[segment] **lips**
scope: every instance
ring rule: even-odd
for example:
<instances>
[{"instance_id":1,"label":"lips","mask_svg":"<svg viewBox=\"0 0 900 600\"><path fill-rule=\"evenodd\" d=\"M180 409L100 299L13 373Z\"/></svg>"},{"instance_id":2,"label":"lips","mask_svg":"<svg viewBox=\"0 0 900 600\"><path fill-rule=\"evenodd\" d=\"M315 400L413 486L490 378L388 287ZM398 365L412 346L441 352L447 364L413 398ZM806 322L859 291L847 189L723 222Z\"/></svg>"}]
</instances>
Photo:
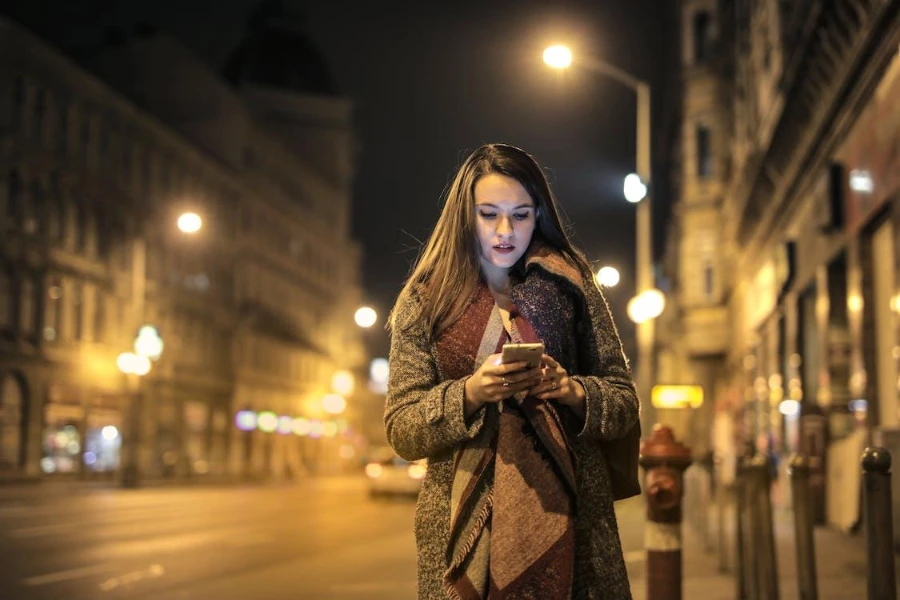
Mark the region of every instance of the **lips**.
<instances>
[{"instance_id":1,"label":"lips","mask_svg":"<svg viewBox=\"0 0 900 600\"><path fill-rule=\"evenodd\" d=\"M515 250L515 246L508 244L500 244L492 247L497 252L503 254L507 254L512 252Z\"/></svg>"}]
</instances>

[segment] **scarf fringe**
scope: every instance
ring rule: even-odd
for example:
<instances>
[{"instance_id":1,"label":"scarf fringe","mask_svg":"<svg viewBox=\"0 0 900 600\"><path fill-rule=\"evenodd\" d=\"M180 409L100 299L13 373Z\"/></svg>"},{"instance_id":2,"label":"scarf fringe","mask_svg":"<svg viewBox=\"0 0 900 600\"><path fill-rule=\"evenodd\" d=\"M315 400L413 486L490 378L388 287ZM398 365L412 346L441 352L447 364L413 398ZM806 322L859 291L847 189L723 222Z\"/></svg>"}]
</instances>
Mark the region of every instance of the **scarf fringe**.
<instances>
[{"instance_id":1,"label":"scarf fringe","mask_svg":"<svg viewBox=\"0 0 900 600\"><path fill-rule=\"evenodd\" d=\"M493 507L493 489L490 489L486 498L484 506L474 521L473 530L469 537L454 557L452 557L443 581L445 591L452 600L462 600L454 587L451 579L456 571L460 568L473 549L485 527Z\"/></svg>"}]
</instances>

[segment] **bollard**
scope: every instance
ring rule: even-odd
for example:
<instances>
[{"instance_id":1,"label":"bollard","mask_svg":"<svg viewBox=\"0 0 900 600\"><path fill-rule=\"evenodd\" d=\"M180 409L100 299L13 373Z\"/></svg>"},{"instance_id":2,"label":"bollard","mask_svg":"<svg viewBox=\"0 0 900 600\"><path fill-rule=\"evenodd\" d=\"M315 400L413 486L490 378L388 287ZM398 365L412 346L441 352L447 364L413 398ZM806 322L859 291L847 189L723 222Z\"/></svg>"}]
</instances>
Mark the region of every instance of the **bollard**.
<instances>
[{"instance_id":1,"label":"bollard","mask_svg":"<svg viewBox=\"0 0 900 600\"><path fill-rule=\"evenodd\" d=\"M796 557L798 573L798 591L800 600L818 600L817 588L815 550L814 542L812 502L809 482L810 474L810 467L808 458L803 455L794 455L790 461L788 470L791 482L793 501L796 549Z\"/></svg>"},{"instance_id":2,"label":"bollard","mask_svg":"<svg viewBox=\"0 0 900 600\"><path fill-rule=\"evenodd\" d=\"M896 581L894 557L891 488L891 455L886 449L879 447L868 447L862 456L862 465L864 473L864 516L867 546L867 578L868 600L896 600Z\"/></svg>"},{"instance_id":3,"label":"bollard","mask_svg":"<svg viewBox=\"0 0 900 600\"><path fill-rule=\"evenodd\" d=\"M748 600L760 600L762 593L760 587L760 548L761 544L759 508L756 500L758 496L758 480L753 469L753 459L752 455L742 458L743 487L743 510L739 516L741 520L744 534L743 539L744 564L743 579L745 593Z\"/></svg>"},{"instance_id":4,"label":"bollard","mask_svg":"<svg viewBox=\"0 0 900 600\"><path fill-rule=\"evenodd\" d=\"M640 464L645 470L645 490L647 498L647 520L645 536L645 546L647 550L647 600L682 600L682 552L681 536L683 485L684 470L692 463L690 449L675 439L671 428L657 424L650 437L641 447Z\"/></svg>"},{"instance_id":5,"label":"bollard","mask_svg":"<svg viewBox=\"0 0 900 600\"><path fill-rule=\"evenodd\" d=\"M748 600L749 596L747 580L747 549L745 545L747 534L743 519L747 507L745 489L746 485L743 459L739 458L736 465L735 481L734 485L735 495L735 571L736 595L737 600Z\"/></svg>"},{"instance_id":6,"label":"bollard","mask_svg":"<svg viewBox=\"0 0 900 600\"><path fill-rule=\"evenodd\" d=\"M778 600L779 596L773 514L770 495L771 475L771 460L763 455L757 455L751 461L750 466L755 487L754 509L757 518L756 527L758 535L756 548L759 554L758 573L759 580L758 587L761 597L767 600Z\"/></svg>"}]
</instances>

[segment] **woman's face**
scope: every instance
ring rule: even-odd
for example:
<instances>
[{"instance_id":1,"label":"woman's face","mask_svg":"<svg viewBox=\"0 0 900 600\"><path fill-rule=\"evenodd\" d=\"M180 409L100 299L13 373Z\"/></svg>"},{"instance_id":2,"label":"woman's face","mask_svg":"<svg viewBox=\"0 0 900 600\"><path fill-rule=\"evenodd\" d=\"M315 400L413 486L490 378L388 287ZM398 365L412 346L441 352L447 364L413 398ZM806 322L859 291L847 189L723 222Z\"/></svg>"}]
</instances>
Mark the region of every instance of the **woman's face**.
<instances>
[{"instance_id":1,"label":"woman's face","mask_svg":"<svg viewBox=\"0 0 900 600\"><path fill-rule=\"evenodd\" d=\"M529 246L536 223L536 210L535 203L523 186L515 179L495 173L490 173L478 179L474 188L476 232L479 244L481 267L487 270L509 269L521 258Z\"/></svg>"}]
</instances>

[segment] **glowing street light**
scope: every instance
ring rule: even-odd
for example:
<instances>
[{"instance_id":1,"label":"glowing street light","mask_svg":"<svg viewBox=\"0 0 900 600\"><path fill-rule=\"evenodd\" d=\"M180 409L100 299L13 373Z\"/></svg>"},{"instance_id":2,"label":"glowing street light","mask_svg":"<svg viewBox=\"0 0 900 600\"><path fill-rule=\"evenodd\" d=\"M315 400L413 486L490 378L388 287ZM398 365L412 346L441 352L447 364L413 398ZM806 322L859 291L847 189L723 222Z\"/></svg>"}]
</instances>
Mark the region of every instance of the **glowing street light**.
<instances>
[{"instance_id":1,"label":"glowing street light","mask_svg":"<svg viewBox=\"0 0 900 600\"><path fill-rule=\"evenodd\" d=\"M377 319L377 314L374 309L365 306L358 309L355 314L355 321L357 325L363 328L368 328L374 325Z\"/></svg>"},{"instance_id":2,"label":"glowing street light","mask_svg":"<svg viewBox=\"0 0 900 600\"><path fill-rule=\"evenodd\" d=\"M328 394L322 398L322 407L325 412L329 414L336 415L343 413L345 411L347 404L345 399L341 396L337 394Z\"/></svg>"},{"instance_id":3,"label":"glowing street light","mask_svg":"<svg viewBox=\"0 0 900 600\"><path fill-rule=\"evenodd\" d=\"M151 362L149 358L132 352L126 352L119 355L117 359L117 365L120 371L125 374L131 374L139 376L145 376L151 369Z\"/></svg>"},{"instance_id":4,"label":"glowing street light","mask_svg":"<svg viewBox=\"0 0 900 600\"><path fill-rule=\"evenodd\" d=\"M618 270L610 266L604 266L598 270L595 277L597 281L601 286L609 288L614 287L620 282L620 275Z\"/></svg>"},{"instance_id":5,"label":"glowing street light","mask_svg":"<svg viewBox=\"0 0 900 600\"><path fill-rule=\"evenodd\" d=\"M177 221L177 225L180 231L187 234L196 234L202 227L202 219L198 214L191 212L186 212L179 216Z\"/></svg>"},{"instance_id":6,"label":"glowing street light","mask_svg":"<svg viewBox=\"0 0 900 600\"><path fill-rule=\"evenodd\" d=\"M552 68L559 69L565 69L572 65L572 54L569 48L564 45L553 45L546 48L543 53L543 59L546 65Z\"/></svg>"},{"instance_id":7,"label":"glowing street light","mask_svg":"<svg viewBox=\"0 0 900 600\"><path fill-rule=\"evenodd\" d=\"M656 318L662 313L665 307L665 296L659 289L650 289L637 295L630 300L627 306L627 312L630 319L634 322L640 324Z\"/></svg>"},{"instance_id":8,"label":"glowing street light","mask_svg":"<svg viewBox=\"0 0 900 600\"><path fill-rule=\"evenodd\" d=\"M633 173L625 176L623 188L625 198L628 202L637 203L644 199L647 195L647 187L638 174Z\"/></svg>"},{"instance_id":9,"label":"glowing street light","mask_svg":"<svg viewBox=\"0 0 900 600\"><path fill-rule=\"evenodd\" d=\"M346 396L352 394L355 386L354 376L349 371L341 370L334 373L331 383L333 391L339 394Z\"/></svg>"}]
</instances>

